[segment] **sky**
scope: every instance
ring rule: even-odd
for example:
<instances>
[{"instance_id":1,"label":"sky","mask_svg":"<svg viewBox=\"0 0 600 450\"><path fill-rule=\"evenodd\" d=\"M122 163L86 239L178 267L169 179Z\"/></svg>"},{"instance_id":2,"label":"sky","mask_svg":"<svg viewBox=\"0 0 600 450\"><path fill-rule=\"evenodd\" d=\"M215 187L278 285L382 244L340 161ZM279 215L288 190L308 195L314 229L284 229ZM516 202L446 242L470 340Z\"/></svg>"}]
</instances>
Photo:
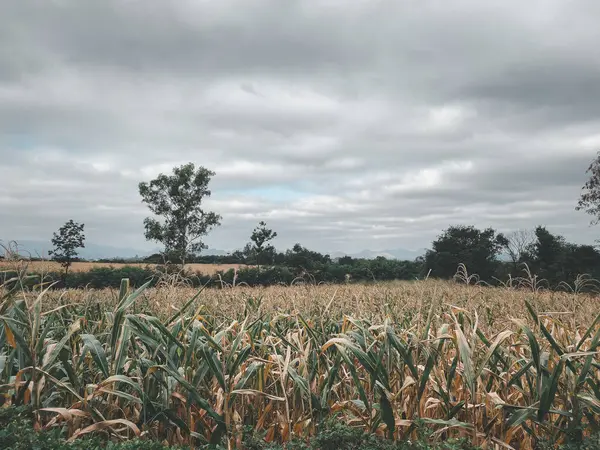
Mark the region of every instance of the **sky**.
<instances>
[{"instance_id":1,"label":"sky","mask_svg":"<svg viewBox=\"0 0 600 450\"><path fill-rule=\"evenodd\" d=\"M210 247L231 250L242 247L261 219L278 232L276 247L287 248L297 242L321 252L424 248L449 225L472 224L505 232L542 225L576 243L593 243L600 229L590 226L590 216L574 210L589 166L600 147L600 29L598 0L456 1L318 0L3 0L0 9L0 239L47 239L68 219L84 223L88 242L145 249L156 248L143 237L143 220L149 213L138 193L137 185L188 161L215 171L206 208L223 215L222 225L204 240Z\"/></svg>"}]
</instances>

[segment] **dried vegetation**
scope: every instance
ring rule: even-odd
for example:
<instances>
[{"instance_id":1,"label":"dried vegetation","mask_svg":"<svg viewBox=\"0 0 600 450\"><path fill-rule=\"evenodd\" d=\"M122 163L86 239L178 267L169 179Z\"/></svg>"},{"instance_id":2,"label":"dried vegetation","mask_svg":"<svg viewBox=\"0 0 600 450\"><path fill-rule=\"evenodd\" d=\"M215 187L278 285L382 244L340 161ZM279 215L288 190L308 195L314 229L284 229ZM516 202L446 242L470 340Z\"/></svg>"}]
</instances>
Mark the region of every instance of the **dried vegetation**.
<instances>
[{"instance_id":1,"label":"dried vegetation","mask_svg":"<svg viewBox=\"0 0 600 450\"><path fill-rule=\"evenodd\" d=\"M435 431L433 438L466 437L476 444L499 448L532 448L541 441L568 442L598 430L600 413L600 312L598 296L575 292L545 292L534 279L497 288L433 280L362 285L309 285L193 290L174 277L151 289L131 289L125 279L119 291L23 291L16 282L2 289L0 305L0 387L5 406L31 404L37 412L38 427L64 427L71 440L99 430L121 439L143 436L174 444L224 442L231 448L241 447L244 427L252 426L266 441L283 441L315 435L323 421L334 416L352 426L393 439L413 438L420 423Z\"/></svg>"}]
</instances>

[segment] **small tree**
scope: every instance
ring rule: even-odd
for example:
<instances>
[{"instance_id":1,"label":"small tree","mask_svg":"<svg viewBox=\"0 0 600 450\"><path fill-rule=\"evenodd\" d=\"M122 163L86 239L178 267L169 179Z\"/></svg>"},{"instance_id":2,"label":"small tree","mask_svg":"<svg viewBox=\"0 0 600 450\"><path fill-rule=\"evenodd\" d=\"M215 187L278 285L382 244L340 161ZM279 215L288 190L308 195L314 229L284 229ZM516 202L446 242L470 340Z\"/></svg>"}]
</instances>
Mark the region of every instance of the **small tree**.
<instances>
[{"instance_id":1,"label":"small tree","mask_svg":"<svg viewBox=\"0 0 600 450\"><path fill-rule=\"evenodd\" d=\"M518 265L527 254L531 247L536 242L536 236L534 232L530 230L516 230L505 235L504 247L513 264L514 271L518 270Z\"/></svg>"},{"instance_id":2,"label":"small tree","mask_svg":"<svg viewBox=\"0 0 600 450\"><path fill-rule=\"evenodd\" d=\"M263 254L271 253L272 256L276 249L268 243L277 237L277 233L267 227L266 222L261 221L257 227L252 231L251 240L253 244L252 249L255 255L257 265L260 271L260 260Z\"/></svg>"},{"instance_id":3,"label":"small tree","mask_svg":"<svg viewBox=\"0 0 600 450\"><path fill-rule=\"evenodd\" d=\"M144 220L146 240L158 242L163 244L165 248L164 253L167 258L175 258L184 267L186 258L189 253L195 254L208 247L200 240L214 227L220 225L221 216L213 212L205 211L202 207L202 200L211 195L208 185L215 173L203 167L196 168L192 162L173 169L173 175L169 176L161 173L157 178L149 182L143 182L139 184L139 192L143 201L154 214L161 217L162 221L149 217Z\"/></svg>"},{"instance_id":4,"label":"small tree","mask_svg":"<svg viewBox=\"0 0 600 450\"><path fill-rule=\"evenodd\" d=\"M53 260L59 262L64 269L64 279L68 275L68 271L74 260L78 256L77 249L85 247L84 243L85 239L84 230L84 224L80 224L75 222L71 219L62 226L58 231L54 233L51 241L54 247L49 253Z\"/></svg>"}]
</instances>

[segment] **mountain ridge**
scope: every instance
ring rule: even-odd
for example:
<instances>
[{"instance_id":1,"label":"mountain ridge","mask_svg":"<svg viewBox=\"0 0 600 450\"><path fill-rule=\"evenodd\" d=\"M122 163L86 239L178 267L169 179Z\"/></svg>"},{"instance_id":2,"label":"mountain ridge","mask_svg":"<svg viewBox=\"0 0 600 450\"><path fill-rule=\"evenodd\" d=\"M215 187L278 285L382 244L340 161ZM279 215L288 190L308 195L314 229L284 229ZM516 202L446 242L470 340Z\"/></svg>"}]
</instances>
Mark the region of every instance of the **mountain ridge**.
<instances>
[{"instance_id":1,"label":"mountain ridge","mask_svg":"<svg viewBox=\"0 0 600 450\"><path fill-rule=\"evenodd\" d=\"M88 260L122 258L126 259L135 257L144 258L161 251L158 247L150 250L144 250L126 247L121 247L92 243L86 243L86 246L78 251L80 257ZM412 260L425 254L426 249L411 250L403 248L395 248L397 249L374 250L366 249L356 253L342 252L339 251L330 253L332 258L337 258L347 256L354 258L374 259L380 256L390 259L408 260ZM33 257L48 258L48 251L53 247L50 241L34 240L0 240L0 244L6 246L11 242L16 242L20 254ZM201 252L202 255L212 255L223 256L232 253L221 249L210 248ZM5 253L1 248L0 253Z\"/></svg>"}]
</instances>

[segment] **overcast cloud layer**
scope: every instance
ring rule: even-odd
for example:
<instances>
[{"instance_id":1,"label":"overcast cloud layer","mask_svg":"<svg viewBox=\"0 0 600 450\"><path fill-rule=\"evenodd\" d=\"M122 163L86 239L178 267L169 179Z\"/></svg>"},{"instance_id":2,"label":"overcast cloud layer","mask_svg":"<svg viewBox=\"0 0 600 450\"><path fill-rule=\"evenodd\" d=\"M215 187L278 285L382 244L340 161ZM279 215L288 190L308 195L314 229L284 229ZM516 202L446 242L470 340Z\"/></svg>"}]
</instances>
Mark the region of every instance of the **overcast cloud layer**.
<instances>
[{"instance_id":1,"label":"overcast cloud layer","mask_svg":"<svg viewBox=\"0 0 600 450\"><path fill-rule=\"evenodd\" d=\"M145 249L156 245L144 242L142 220L148 214L137 193L137 184L188 160L216 171L209 206L223 216L223 225L206 240L212 247L231 250L242 246L259 220L266 220L279 234L276 246L284 248L296 242L323 251L424 247L449 224L472 224L507 231L542 224L576 242L591 243L599 235L585 214L574 210L587 167L600 146L600 26L600 1L566 2L562 0L503 1L251 0L118 1L114 0L2 0L0 14L0 239L46 239L69 218L85 223L89 242Z\"/></svg>"}]
</instances>

